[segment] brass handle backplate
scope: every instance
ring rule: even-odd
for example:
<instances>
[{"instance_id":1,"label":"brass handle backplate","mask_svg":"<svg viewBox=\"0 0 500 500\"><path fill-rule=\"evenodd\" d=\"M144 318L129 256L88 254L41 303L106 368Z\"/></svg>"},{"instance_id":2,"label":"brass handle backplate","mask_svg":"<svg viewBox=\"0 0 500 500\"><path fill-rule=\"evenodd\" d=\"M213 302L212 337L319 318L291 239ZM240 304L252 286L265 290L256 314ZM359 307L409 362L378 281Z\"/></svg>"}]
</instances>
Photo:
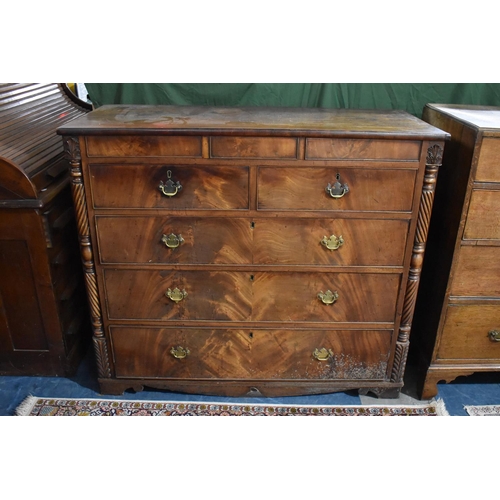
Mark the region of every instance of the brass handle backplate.
<instances>
[{"instance_id":1,"label":"brass handle backplate","mask_svg":"<svg viewBox=\"0 0 500 500\"><path fill-rule=\"evenodd\" d=\"M334 235L329 236L331 237L324 236L322 240L321 239L321 244L331 251L336 250L341 247L344 243L344 240L342 236L337 237Z\"/></svg>"},{"instance_id":2,"label":"brass handle backplate","mask_svg":"<svg viewBox=\"0 0 500 500\"><path fill-rule=\"evenodd\" d=\"M187 357L190 353L190 352L188 348L183 348L182 346L178 346L176 347L172 347L170 351L170 352L174 358L179 359L183 359Z\"/></svg>"},{"instance_id":3,"label":"brass handle backplate","mask_svg":"<svg viewBox=\"0 0 500 500\"><path fill-rule=\"evenodd\" d=\"M163 242L167 248L177 248L181 244L185 241L184 240L180 234L178 235L174 235L176 234L172 233L168 235L164 234L161 239L161 242Z\"/></svg>"},{"instance_id":4,"label":"brass handle backplate","mask_svg":"<svg viewBox=\"0 0 500 500\"><path fill-rule=\"evenodd\" d=\"M325 189L328 194L333 198L341 198L346 194L349 192L349 188L346 182L343 186L340 182L340 174L337 173L336 180L336 181L333 185L333 187L329 182Z\"/></svg>"},{"instance_id":5,"label":"brass handle backplate","mask_svg":"<svg viewBox=\"0 0 500 500\"><path fill-rule=\"evenodd\" d=\"M170 299L176 303L177 303L183 300L188 295L186 291L184 290L181 291L178 287L173 290L172 291L169 287L166 293L165 291L165 295Z\"/></svg>"},{"instance_id":6,"label":"brass handle backplate","mask_svg":"<svg viewBox=\"0 0 500 500\"><path fill-rule=\"evenodd\" d=\"M176 182L171 179L172 172L169 169L167 172L167 179L168 179L165 183L161 180L158 187L164 196L171 197L175 196L178 192L182 190L182 186L179 181Z\"/></svg>"},{"instance_id":7,"label":"brass handle backplate","mask_svg":"<svg viewBox=\"0 0 500 500\"><path fill-rule=\"evenodd\" d=\"M488 332L488 335L491 341L496 342L500 342L500 331L498 330L492 330Z\"/></svg>"},{"instance_id":8,"label":"brass handle backplate","mask_svg":"<svg viewBox=\"0 0 500 500\"><path fill-rule=\"evenodd\" d=\"M338 293L336 291L332 292L328 289L326 293L320 292L316 295L323 303L329 305L335 303L339 297Z\"/></svg>"},{"instance_id":9,"label":"brass handle backplate","mask_svg":"<svg viewBox=\"0 0 500 500\"><path fill-rule=\"evenodd\" d=\"M326 361L330 358L333 357L333 353L331 349L322 348L320 349L316 348L313 352L313 357L319 361Z\"/></svg>"}]
</instances>

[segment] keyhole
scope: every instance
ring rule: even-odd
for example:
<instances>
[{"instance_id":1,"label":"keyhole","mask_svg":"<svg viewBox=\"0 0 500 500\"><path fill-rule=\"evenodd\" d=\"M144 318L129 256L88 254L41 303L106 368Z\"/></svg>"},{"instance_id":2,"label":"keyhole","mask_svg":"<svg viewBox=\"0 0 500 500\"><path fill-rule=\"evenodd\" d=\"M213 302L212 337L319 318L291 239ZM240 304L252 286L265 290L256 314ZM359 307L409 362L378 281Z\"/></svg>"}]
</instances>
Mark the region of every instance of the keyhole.
<instances>
[{"instance_id":1,"label":"keyhole","mask_svg":"<svg viewBox=\"0 0 500 500\"><path fill-rule=\"evenodd\" d=\"M252 221L251 224L251 229L254 229L255 227L255 222Z\"/></svg>"},{"instance_id":2,"label":"keyhole","mask_svg":"<svg viewBox=\"0 0 500 500\"><path fill-rule=\"evenodd\" d=\"M253 332L250 332L249 335L250 338L253 338Z\"/></svg>"},{"instance_id":3,"label":"keyhole","mask_svg":"<svg viewBox=\"0 0 500 500\"><path fill-rule=\"evenodd\" d=\"M254 279L254 275L250 275L250 281L253 281Z\"/></svg>"}]
</instances>

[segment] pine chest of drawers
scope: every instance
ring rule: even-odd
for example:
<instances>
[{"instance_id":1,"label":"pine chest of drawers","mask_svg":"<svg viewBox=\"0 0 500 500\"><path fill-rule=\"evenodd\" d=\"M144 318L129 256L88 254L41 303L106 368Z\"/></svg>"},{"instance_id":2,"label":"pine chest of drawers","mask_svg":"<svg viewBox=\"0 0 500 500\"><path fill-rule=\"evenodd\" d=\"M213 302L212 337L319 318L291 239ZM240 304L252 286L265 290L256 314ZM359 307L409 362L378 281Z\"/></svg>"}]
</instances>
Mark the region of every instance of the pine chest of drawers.
<instances>
[{"instance_id":1,"label":"pine chest of drawers","mask_svg":"<svg viewBox=\"0 0 500 500\"><path fill-rule=\"evenodd\" d=\"M146 386L186 392L236 396L247 395L275 396L332 392L353 389L396 397L401 387L435 183L446 133L403 112L266 108L214 108L163 106L104 106L60 129L72 167L72 185L93 326L93 337L102 393L119 393L128 388L139 390Z\"/></svg>"},{"instance_id":2,"label":"pine chest of drawers","mask_svg":"<svg viewBox=\"0 0 500 500\"><path fill-rule=\"evenodd\" d=\"M443 158L442 177L436 192L436 203L430 225L428 255L423 270L421 292L418 297L415 324L418 340L412 348L421 367L420 387L422 398L430 398L437 393L437 381L451 381L461 375L469 375L477 371L500 371L500 107L428 104L424 110L424 120L451 133L451 142L447 145Z\"/></svg>"}]
</instances>

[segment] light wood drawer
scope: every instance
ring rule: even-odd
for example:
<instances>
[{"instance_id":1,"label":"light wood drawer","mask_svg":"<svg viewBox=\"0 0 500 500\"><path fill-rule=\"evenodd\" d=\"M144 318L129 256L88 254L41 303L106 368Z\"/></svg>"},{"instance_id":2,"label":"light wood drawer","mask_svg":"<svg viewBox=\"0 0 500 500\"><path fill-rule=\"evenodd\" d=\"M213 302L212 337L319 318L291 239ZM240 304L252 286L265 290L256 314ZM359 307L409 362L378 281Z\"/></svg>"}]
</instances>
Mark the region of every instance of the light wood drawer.
<instances>
[{"instance_id":1,"label":"light wood drawer","mask_svg":"<svg viewBox=\"0 0 500 500\"><path fill-rule=\"evenodd\" d=\"M473 190L469 207L466 224L464 232L464 239L500 239L500 190Z\"/></svg>"},{"instance_id":2,"label":"light wood drawer","mask_svg":"<svg viewBox=\"0 0 500 500\"><path fill-rule=\"evenodd\" d=\"M400 274L306 273L203 271L171 271L123 270L106 269L104 272L109 318L113 320L128 319L160 320L243 321L314 322L393 322L400 279ZM326 292L338 293L338 300L333 304L324 304L317 295ZM176 303L164 295L169 290L185 291L188 295Z\"/></svg>"},{"instance_id":3,"label":"light wood drawer","mask_svg":"<svg viewBox=\"0 0 500 500\"><path fill-rule=\"evenodd\" d=\"M478 246L462 246L459 251L458 262L455 270L450 292L454 296L489 296L493 297L500 296L500 247Z\"/></svg>"},{"instance_id":4,"label":"light wood drawer","mask_svg":"<svg viewBox=\"0 0 500 500\"><path fill-rule=\"evenodd\" d=\"M246 218L138 217L96 216L96 222L100 259L102 263L220 264L314 265L343 266L347 265L364 266L402 265L409 222L401 220L351 219L330 219ZM326 237L328 246L335 248L335 239L331 236L342 237L342 244L335 251L321 243Z\"/></svg>"},{"instance_id":5,"label":"light wood drawer","mask_svg":"<svg viewBox=\"0 0 500 500\"><path fill-rule=\"evenodd\" d=\"M478 160L476 175L475 180L479 182L500 182L500 138L484 138L482 142L480 153Z\"/></svg>"},{"instance_id":6,"label":"light wood drawer","mask_svg":"<svg viewBox=\"0 0 500 500\"><path fill-rule=\"evenodd\" d=\"M470 360L500 359L500 341L494 341L488 333L492 331L500 331L500 302L494 305L448 305L444 326L438 351L438 359Z\"/></svg>"},{"instance_id":7,"label":"light wood drawer","mask_svg":"<svg viewBox=\"0 0 500 500\"><path fill-rule=\"evenodd\" d=\"M88 157L115 157L119 158L128 157L157 157L161 156L170 157L202 157L202 139L198 136L123 136L117 137L113 136L103 137L98 137L90 136L86 138L87 150Z\"/></svg>"},{"instance_id":8,"label":"light wood drawer","mask_svg":"<svg viewBox=\"0 0 500 500\"><path fill-rule=\"evenodd\" d=\"M95 208L158 208L171 210L180 209L247 209L249 205L248 186L248 168L241 167L154 166L135 164L137 165L90 164L90 175L93 200ZM167 184L170 179L175 185L178 181L182 188L173 196L165 196L158 186Z\"/></svg>"},{"instance_id":9,"label":"light wood drawer","mask_svg":"<svg viewBox=\"0 0 500 500\"><path fill-rule=\"evenodd\" d=\"M216 158L245 158L278 159L278 158L291 159L297 157L297 138L261 137L211 137L211 157Z\"/></svg>"},{"instance_id":10,"label":"light wood drawer","mask_svg":"<svg viewBox=\"0 0 500 500\"><path fill-rule=\"evenodd\" d=\"M391 342L392 330L353 330L349 331L299 330L260 330L256 329L220 330L177 328L173 329L123 328L113 326L110 330L117 377L160 378L289 379L384 379L387 368ZM317 360L313 354L316 349L325 349L328 360Z\"/></svg>"},{"instance_id":11,"label":"light wood drawer","mask_svg":"<svg viewBox=\"0 0 500 500\"><path fill-rule=\"evenodd\" d=\"M385 170L354 168L350 169L316 168L285 168L260 167L258 174L258 208L270 210L327 210L340 211L349 210L372 211L411 211L415 184L416 170ZM340 198L333 198L326 190L329 184L333 188L339 174L338 181L342 187L342 193L347 183L348 191Z\"/></svg>"},{"instance_id":12,"label":"light wood drawer","mask_svg":"<svg viewBox=\"0 0 500 500\"><path fill-rule=\"evenodd\" d=\"M410 160L417 161L420 155L421 143L417 141L364 140L342 139L331 139L309 138L306 141L306 149L305 158L310 160L319 159L343 159L347 160L354 159L390 161L399 160Z\"/></svg>"}]
</instances>

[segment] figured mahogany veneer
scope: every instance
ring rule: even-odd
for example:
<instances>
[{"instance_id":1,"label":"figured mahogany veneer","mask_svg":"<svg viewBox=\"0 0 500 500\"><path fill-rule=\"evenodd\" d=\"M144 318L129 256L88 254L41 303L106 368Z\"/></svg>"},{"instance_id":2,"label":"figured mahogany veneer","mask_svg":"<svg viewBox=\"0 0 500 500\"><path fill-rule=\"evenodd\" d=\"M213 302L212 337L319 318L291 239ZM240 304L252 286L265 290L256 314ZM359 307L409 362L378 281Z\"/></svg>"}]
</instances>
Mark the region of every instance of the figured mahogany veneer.
<instances>
[{"instance_id":1,"label":"figured mahogany veneer","mask_svg":"<svg viewBox=\"0 0 500 500\"><path fill-rule=\"evenodd\" d=\"M273 396L307 394L356 389L396 398L401 387L436 178L446 134L405 113L380 111L152 106L105 106L61 129L72 168L72 184L93 327L98 373L102 392L119 393L128 388L139 390L146 386L179 391L230 396L253 395Z\"/></svg>"},{"instance_id":2,"label":"figured mahogany veneer","mask_svg":"<svg viewBox=\"0 0 500 500\"><path fill-rule=\"evenodd\" d=\"M445 151L430 229L426 261L423 268L421 290L418 297L414 325L415 342L411 354L420 365L420 388L422 399L437 395L437 383L441 381L449 382L459 376L481 371L500 371L500 365L500 116L500 107L427 104L423 116L426 121L451 133L451 141Z\"/></svg>"}]
</instances>

